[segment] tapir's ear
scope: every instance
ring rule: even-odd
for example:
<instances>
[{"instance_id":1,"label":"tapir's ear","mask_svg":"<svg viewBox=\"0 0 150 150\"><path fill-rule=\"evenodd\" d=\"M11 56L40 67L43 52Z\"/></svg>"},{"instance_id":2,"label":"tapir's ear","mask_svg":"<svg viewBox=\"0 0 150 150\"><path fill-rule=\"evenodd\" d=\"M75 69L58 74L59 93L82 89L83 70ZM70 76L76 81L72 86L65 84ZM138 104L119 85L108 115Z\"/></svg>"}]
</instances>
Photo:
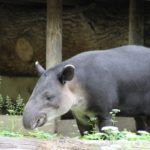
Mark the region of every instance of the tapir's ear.
<instances>
[{"instance_id":1,"label":"tapir's ear","mask_svg":"<svg viewBox=\"0 0 150 150\"><path fill-rule=\"evenodd\" d=\"M64 67L62 71L59 75L59 79L62 84L65 84L67 80L68 81L71 81L72 80L74 76L75 66L70 64L65 66Z\"/></svg>"},{"instance_id":2,"label":"tapir's ear","mask_svg":"<svg viewBox=\"0 0 150 150\"><path fill-rule=\"evenodd\" d=\"M38 61L36 61L35 64L35 66L39 76L41 76L45 71L45 69L40 65Z\"/></svg>"}]
</instances>

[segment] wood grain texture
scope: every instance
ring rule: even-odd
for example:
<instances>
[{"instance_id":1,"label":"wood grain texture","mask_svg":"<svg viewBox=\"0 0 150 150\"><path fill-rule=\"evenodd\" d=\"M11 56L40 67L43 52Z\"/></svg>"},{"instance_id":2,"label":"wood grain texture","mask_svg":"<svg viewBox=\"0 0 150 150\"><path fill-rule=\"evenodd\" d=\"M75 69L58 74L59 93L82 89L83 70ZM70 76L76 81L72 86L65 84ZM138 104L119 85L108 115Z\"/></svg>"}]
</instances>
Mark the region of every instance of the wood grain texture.
<instances>
[{"instance_id":1,"label":"wood grain texture","mask_svg":"<svg viewBox=\"0 0 150 150\"><path fill-rule=\"evenodd\" d=\"M46 68L48 68L52 67L57 64L61 62L62 60L62 0L47 0L47 21L46 44Z\"/></svg>"},{"instance_id":2,"label":"wood grain texture","mask_svg":"<svg viewBox=\"0 0 150 150\"><path fill-rule=\"evenodd\" d=\"M45 46L46 41L45 37L46 37L45 29L46 15L46 10L42 8L29 7L21 6L17 7L17 5L2 5L1 3L0 8L0 19L1 17L0 26L0 74L15 75L35 75L34 63L37 59L38 60L44 65L45 65L45 50L46 44Z\"/></svg>"},{"instance_id":3,"label":"wood grain texture","mask_svg":"<svg viewBox=\"0 0 150 150\"><path fill-rule=\"evenodd\" d=\"M100 49L105 49L115 47L126 44L128 44L128 3L127 1L119 3L120 2L116 3L115 2L109 3L105 1L97 3L96 4L96 5L83 12L77 13L70 13L64 14L63 27L63 55L64 53L63 58L69 58L69 57L81 52L89 50Z\"/></svg>"}]
</instances>

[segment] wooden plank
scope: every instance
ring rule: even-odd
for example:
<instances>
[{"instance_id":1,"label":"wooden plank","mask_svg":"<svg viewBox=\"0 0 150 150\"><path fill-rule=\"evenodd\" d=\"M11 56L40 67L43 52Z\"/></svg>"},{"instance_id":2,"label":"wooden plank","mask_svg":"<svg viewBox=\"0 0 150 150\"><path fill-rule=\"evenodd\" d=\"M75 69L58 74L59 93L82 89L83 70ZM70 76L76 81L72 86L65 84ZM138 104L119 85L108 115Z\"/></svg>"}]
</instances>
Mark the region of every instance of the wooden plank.
<instances>
[{"instance_id":1,"label":"wooden plank","mask_svg":"<svg viewBox=\"0 0 150 150\"><path fill-rule=\"evenodd\" d=\"M129 44L138 44L143 45L144 41L144 22L143 24L144 18L144 14L143 9L144 11L144 5L143 0L128 0L130 1L129 12Z\"/></svg>"},{"instance_id":2,"label":"wooden plank","mask_svg":"<svg viewBox=\"0 0 150 150\"><path fill-rule=\"evenodd\" d=\"M46 0L12 0L14 1L10 0L0 0L0 2L8 3L13 4L28 4L31 3L29 4L34 3L39 4L37 3L42 4L46 4Z\"/></svg>"}]
</instances>

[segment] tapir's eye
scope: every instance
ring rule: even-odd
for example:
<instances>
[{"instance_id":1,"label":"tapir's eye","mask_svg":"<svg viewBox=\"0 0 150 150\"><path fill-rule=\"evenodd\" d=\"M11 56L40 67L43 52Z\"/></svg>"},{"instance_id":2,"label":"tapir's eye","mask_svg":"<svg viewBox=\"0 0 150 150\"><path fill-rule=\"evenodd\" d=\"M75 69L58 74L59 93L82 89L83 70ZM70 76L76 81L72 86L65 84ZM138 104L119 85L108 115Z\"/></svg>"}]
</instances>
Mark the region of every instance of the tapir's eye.
<instances>
[{"instance_id":1,"label":"tapir's eye","mask_svg":"<svg viewBox=\"0 0 150 150\"><path fill-rule=\"evenodd\" d=\"M47 92L46 91L43 95L43 99L48 100L46 101L50 101L56 96L51 93Z\"/></svg>"},{"instance_id":2,"label":"tapir's eye","mask_svg":"<svg viewBox=\"0 0 150 150\"><path fill-rule=\"evenodd\" d=\"M51 101L54 97L55 96L51 96L47 95L46 98L46 100Z\"/></svg>"}]
</instances>

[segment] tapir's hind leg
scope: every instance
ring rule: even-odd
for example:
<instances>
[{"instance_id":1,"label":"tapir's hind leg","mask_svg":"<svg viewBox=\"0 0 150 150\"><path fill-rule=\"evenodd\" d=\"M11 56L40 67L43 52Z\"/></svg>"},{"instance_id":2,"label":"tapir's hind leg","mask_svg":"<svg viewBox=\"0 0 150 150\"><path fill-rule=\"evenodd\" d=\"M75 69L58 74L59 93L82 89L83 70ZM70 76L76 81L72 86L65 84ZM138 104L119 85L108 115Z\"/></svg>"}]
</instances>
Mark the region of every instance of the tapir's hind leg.
<instances>
[{"instance_id":1,"label":"tapir's hind leg","mask_svg":"<svg viewBox=\"0 0 150 150\"><path fill-rule=\"evenodd\" d=\"M146 119L146 131L150 132L150 116L149 116L147 117L146 117L145 121Z\"/></svg>"},{"instance_id":2,"label":"tapir's hind leg","mask_svg":"<svg viewBox=\"0 0 150 150\"><path fill-rule=\"evenodd\" d=\"M146 124L145 120L146 122L145 117L139 117L141 116L137 117L134 117L136 126L136 130L138 131L139 130L146 130ZM149 123L150 123L150 122L149 121Z\"/></svg>"}]
</instances>

